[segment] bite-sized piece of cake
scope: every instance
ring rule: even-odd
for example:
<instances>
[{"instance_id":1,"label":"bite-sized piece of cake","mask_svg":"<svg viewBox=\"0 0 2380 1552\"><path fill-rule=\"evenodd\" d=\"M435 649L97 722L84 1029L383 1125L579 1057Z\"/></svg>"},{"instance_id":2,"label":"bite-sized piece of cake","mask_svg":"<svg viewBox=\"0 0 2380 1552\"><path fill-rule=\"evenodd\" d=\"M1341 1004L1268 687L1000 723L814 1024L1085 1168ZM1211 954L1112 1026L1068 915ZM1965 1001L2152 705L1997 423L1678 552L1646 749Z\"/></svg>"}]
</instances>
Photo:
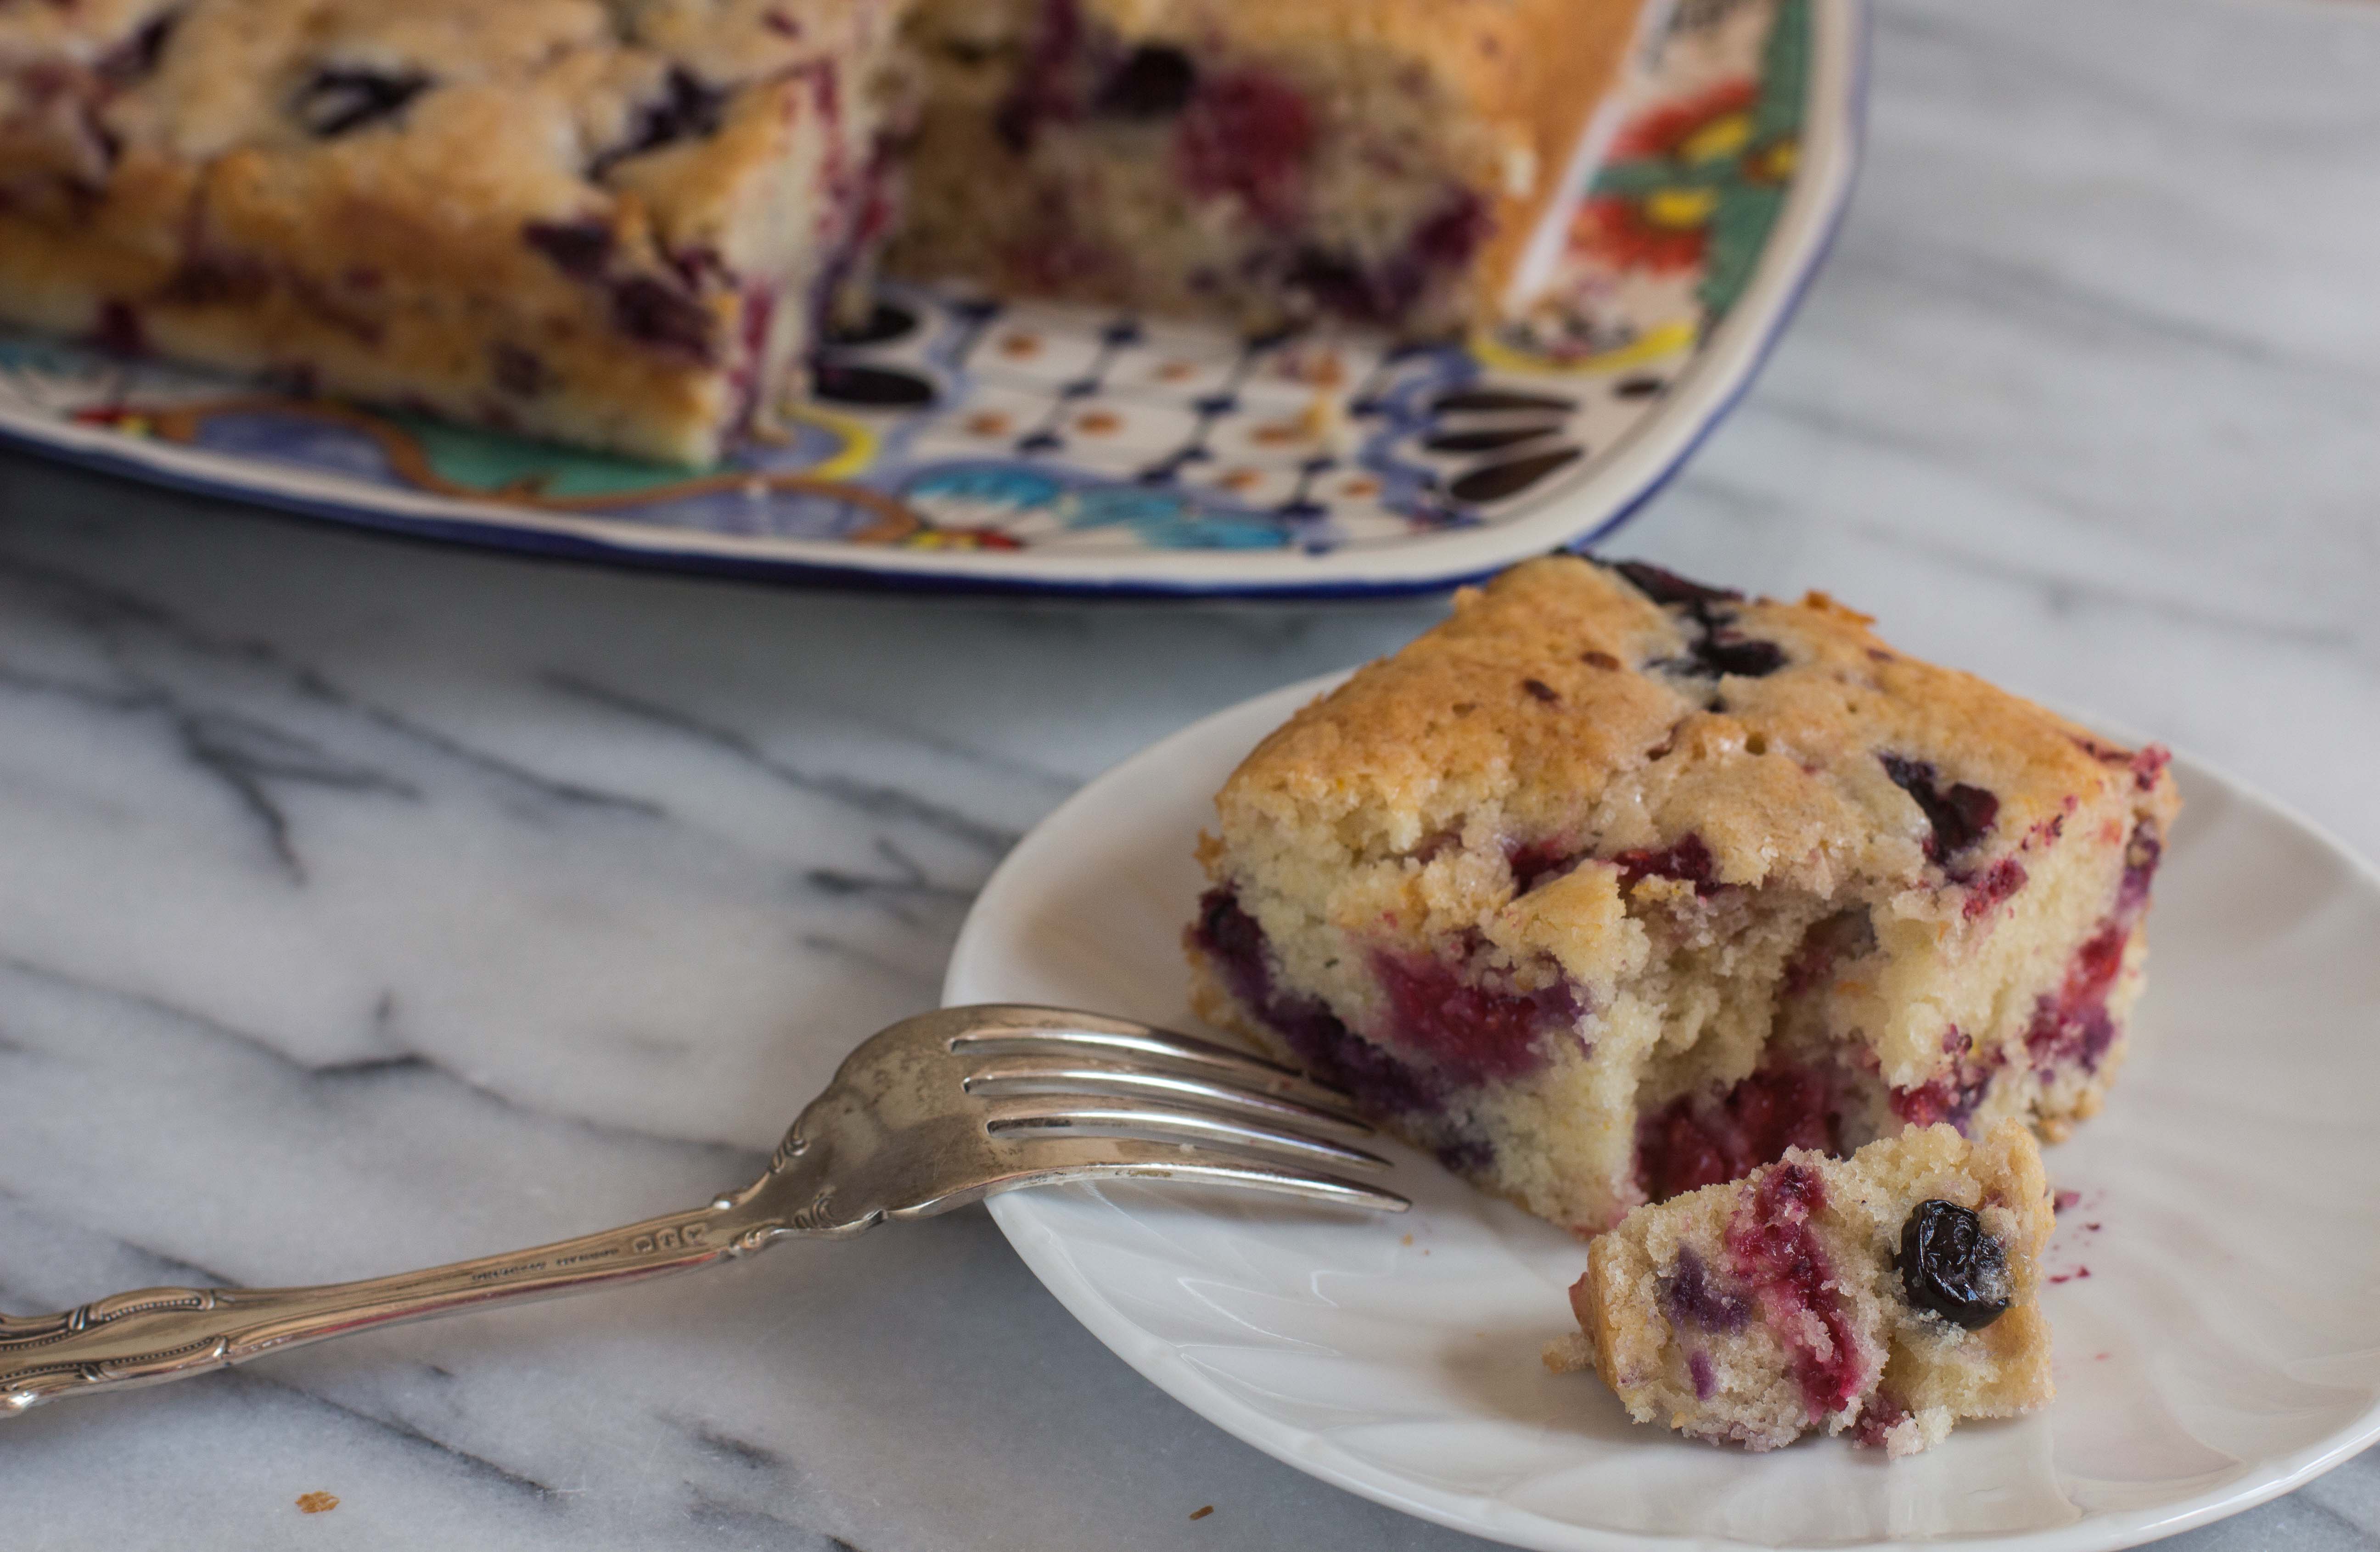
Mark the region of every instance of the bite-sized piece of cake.
<instances>
[{"instance_id":1,"label":"bite-sized piece of cake","mask_svg":"<svg viewBox=\"0 0 2380 1552\"><path fill-rule=\"evenodd\" d=\"M1664 1423L1693 1437L1767 1450L1819 1427L1903 1456L1939 1442L1959 1419L2013 1416L2050 1400L2049 1326L2036 1304L2040 1257L2053 1228L2052 1204L2034 1140L2018 1122L2000 1121L1972 1145L1946 1124L1912 1130L1838 1160L1798 1148L1748 1178L1638 1209L1589 1247L1587 1270L1570 1293L1585 1338L1556 1344L1546 1359L1557 1370L1592 1364L1639 1422Z\"/></svg>"},{"instance_id":2,"label":"bite-sized piece of cake","mask_svg":"<svg viewBox=\"0 0 2380 1552\"><path fill-rule=\"evenodd\" d=\"M911 28L929 87L908 178L908 211L892 262L926 279L974 276L1004 292L1077 297L1267 329L1320 314L1428 335L1493 318L1549 209L1590 171L1598 111L1618 82L1646 0L926 0Z\"/></svg>"},{"instance_id":3,"label":"bite-sized piece of cake","mask_svg":"<svg viewBox=\"0 0 2380 1552\"><path fill-rule=\"evenodd\" d=\"M1867 619L1815 593L1798 605L1748 599L1651 568L1557 557L1530 562L1457 599L1451 619L1301 711L1246 758L1218 796L1219 831L1200 844L1211 887L1187 936L1198 1010L1356 1094L1378 1117L1477 1182L1563 1225L1596 1232L1640 1202L1738 1177L1798 1146L1830 1154L1937 1121L1970 1132L2014 1117L2054 1135L2100 1107L2140 988L2150 881L2178 803L2163 749L2128 750L1971 676L1909 660L1871 635Z\"/></svg>"},{"instance_id":4,"label":"bite-sized piece of cake","mask_svg":"<svg viewBox=\"0 0 2380 1552\"><path fill-rule=\"evenodd\" d=\"M802 359L825 293L882 218L870 183L899 0L81 0L78 5L0 4L0 319L212 366L270 372L288 382L662 459L706 462L727 433L767 408Z\"/></svg>"}]
</instances>

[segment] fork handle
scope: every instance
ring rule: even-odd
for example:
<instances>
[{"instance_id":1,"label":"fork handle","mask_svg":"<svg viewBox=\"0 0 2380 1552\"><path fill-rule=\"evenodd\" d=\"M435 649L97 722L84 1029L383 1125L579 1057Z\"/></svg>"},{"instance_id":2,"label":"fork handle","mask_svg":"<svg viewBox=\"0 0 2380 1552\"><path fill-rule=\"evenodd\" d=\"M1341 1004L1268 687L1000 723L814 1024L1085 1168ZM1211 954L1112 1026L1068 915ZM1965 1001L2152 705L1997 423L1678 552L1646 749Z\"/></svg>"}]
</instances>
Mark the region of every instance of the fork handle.
<instances>
[{"instance_id":1,"label":"fork handle","mask_svg":"<svg viewBox=\"0 0 2380 1552\"><path fill-rule=\"evenodd\" d=\"M302 1288L152 1288L116 1293L59 1315L0 1318L0 1418L60 1397L149 1385L208 1372L263 1354L382 1326L614 1286L702 1267L755 1252L799 1226L759 1219L744 1208L749 1191L706 1206L529 1249L365 1280Z\"/></svg>"}]
</instances>

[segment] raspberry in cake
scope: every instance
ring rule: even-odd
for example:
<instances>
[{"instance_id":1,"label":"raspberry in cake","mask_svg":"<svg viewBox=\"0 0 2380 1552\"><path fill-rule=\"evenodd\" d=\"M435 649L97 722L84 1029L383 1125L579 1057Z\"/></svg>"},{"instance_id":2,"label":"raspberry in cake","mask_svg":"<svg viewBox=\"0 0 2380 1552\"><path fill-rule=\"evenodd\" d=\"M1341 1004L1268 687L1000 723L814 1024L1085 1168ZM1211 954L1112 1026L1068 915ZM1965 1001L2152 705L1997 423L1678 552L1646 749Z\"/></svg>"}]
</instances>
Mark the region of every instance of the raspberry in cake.
<instances>
[{"instance_id":1,"label":"raspberry in cake","mask_svg":"<svg viewBox=\"0 0 2380 1552\"><path fill-rule=\"evenodd\" d=\"M1549 209L1587 173L1598 110L1617 83L1645 0L924 0L911 30L929 86L908 174L908 212L892 261L925 279L972 276L1007 293L1075 297L1269 329L1320 316L1430 335L1496 316Z\"/></svg>"},{"instance_id":2,"label":"raspberry in cake","mask_svg":"<svg viewBox=\"0 0 2380 1552\"><path fill-rule=\"evenodd\" d=\"M1815 593L1798 604L1750 599L1647 566L1557 557L1530 562L1457 599L1451 619L1301 711L1246 758L1218 795L1218 830L1200 843L1210 888L1187 935L1197 1009L1354 1094L1382 1121L1484 1186L1581 1232L1609 1229L1631 1206L1742 1176L1796 1147L1833 1156L1908 1129L1945 1122L1970 1135L2013 1118L2053 1138L2102 1105L2142 984L2149 887L2179 803L2162 748L2127 749L1969 675L1910 660L1872 635L1867 619Z\"/></svg>"},{"instance_id":3,"label":"raspberry in cake","mask_svg":"<svg viewBox=\"0 0 2380 1552\"><path fill-rule=\"evenodd\" d=\"M804 358L827 295L884 219L874 184L899 0L109 0L0 5L0 320L449 417L673 461L707 462L728 434L767 410Z\"/></svg>"},{"instance_id":4,"label":"raspberry in cake","mask_svg":"<svg viewBox=\"0 0 2380 1552\"><path fill-rule=\"evenodd\" d=\"M2003 1119L1970 1143L1947 1124L1913 1129L1837 1160L1799 1147L1740 1182L1710 1186L1633 1212L1589 1247L1587 1270L1570 1293L1583 1333L1548 1350L1547 1364L1558 1370L1594 1366L1638 1422L1663 1423L1692 1437L1767 1450L1820 1428L1901 1456L1937 1444L1958 1420L2020 1414L2051 1400L2048 1323L2034 1302L2054 1214L2036 1145L2021 1123Z\"/></svg>"}]
</instances>

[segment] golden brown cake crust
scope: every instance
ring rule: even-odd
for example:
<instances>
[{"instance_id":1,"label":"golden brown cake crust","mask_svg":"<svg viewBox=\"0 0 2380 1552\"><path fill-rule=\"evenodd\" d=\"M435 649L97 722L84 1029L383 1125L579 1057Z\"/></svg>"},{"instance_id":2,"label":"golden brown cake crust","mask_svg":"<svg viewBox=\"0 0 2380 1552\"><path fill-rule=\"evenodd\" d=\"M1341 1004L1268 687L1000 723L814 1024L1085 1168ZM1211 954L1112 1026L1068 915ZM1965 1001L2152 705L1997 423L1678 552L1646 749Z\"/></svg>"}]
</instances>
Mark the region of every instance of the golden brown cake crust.
<instances>
[{"instance_id":1,"label":"golden brown cake crust","mask_svg":"<svg viewBox=\"0 0 2380 1552\"><path fill-rule=\"evenodd\" d=\"M1917 880L1925 865L1921 809L1879 761L1883 752L1930 763L1997 796L1996 835L2014 842L2082 801L2135 786L2135 771L2093 752L2105 746L2084 729L1970 674L1905 658L1876 637L1869 618L1815 593L1795 604L1757 599L1727 603L1736 638L1778 645L1783 665L1758 677L1666 673L1663 659L1693 667L1691 631L1618 574L1574 557L1547 557L1457 595L1452 618L1392 658L1369 665L1267 738L1236 770L1217 800L1227 822L1243 808L1345 825L1380 844L1401 848L1486 805L1496 807L1519 840L1583 823L1618 775L1644 779L1645 827L1623 843L1660 848L1694 831L1712 852L1720 881L1747 884L1850 861ZM2168 821L2180 802L2162 770L2152 777L2152 808Z\"/></svg>"}]
</instances>

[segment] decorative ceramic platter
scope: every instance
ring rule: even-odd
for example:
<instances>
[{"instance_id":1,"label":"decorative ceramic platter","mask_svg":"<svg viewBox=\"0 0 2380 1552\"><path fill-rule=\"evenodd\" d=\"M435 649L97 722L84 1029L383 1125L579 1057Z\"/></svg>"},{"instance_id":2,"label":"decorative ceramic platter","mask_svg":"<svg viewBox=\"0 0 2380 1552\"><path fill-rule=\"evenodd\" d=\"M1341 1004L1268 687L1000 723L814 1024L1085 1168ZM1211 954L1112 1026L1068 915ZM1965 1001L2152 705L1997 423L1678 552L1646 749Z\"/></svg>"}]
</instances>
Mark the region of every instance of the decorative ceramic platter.
<instances>
[{"instance_id":1,"label":"decorative ceramic platter","mask_svg":"<svg viewBox=\"0 0 2380 1552\"><path fill-rule=\"evenodd\" d=\"M1859 0L1678 0L1606 123L1602 168L1557 219L1564 237L1537 301L1510 326L1454 346L1394 350L1356 336L1241 341L1220 332L1072 309L888 286L868 323L831 346L785 441L747 440L716 469L689 473L407 417L306 400L52 341L0 335L0 439L140 478L350 524L486 545L639 564L871 585L1144 594L1321 595L1439 588L1616 527L1677 467L1746 385L1821 257L1852 181L1861 88Z\"/></svg>"},{"instance_id":2,"label":"decorative ceramic platter","mask_svg":"<svg viewBox=\"0 0 2380 1552\"><path fill-rule=\"evenodd\" d=\"M995 1197L991 1211L1025 1261L1090 1330L1141 1374L1216 1425L1294 1467L1402 1510L1511 1545L1550 1549L1913 1546L2070 1552L2137 1546L2284 1493L2380 1435L2380 1136L2368 1116L2380 1069L2380 990L2369 948L2380 939L2380 878L2309 827L2203 766L2176 761L2186 806L2158 879L2149 991L2108 1109L2047 1154L2053 1182L2080 1197L2058 1219L2043 1300L2055 1328L2056 1402L2030 1417L1963 1426L1934 1450L1896 1462L1827 1438L1757 1456L1634 1425L1593 1375L1549 1376L1537 1355L1572 1324L1564 1291L1584 1270L1584 1245L1400 1148L1392 1185L1415 1202L1409 1215L1373 1218L1153 1185L1067 1188ZM1259 697L1165 740L1086 788L1029 835L996 873L963 930L944 988L948 1003L1014 1000L1094 1008L1193 1030L1179 939L1203 882L1190 855L1214 791L1244 753L1328 681Z\"/></svg>"}]
</instances>

